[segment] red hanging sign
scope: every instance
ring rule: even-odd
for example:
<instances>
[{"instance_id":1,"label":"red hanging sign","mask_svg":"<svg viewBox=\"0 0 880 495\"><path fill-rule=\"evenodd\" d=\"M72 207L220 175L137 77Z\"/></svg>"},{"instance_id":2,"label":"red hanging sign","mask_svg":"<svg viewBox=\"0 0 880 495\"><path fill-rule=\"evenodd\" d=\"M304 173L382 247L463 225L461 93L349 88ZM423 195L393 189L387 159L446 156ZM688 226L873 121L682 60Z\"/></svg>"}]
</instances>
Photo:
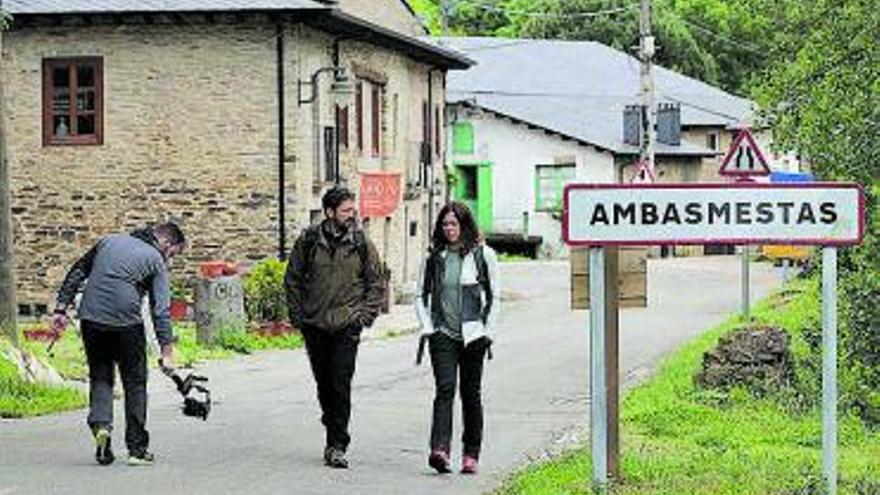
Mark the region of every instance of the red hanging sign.
<instances>
[{"instance_id":1,"label":"red hanging sign","mask_svg":"<svg viewBox=\"0 0 880 495\"><path fill-rule=\"evenodd\" d=\"M365 218L390 216L396 209L400 201L401 191L401 176L400 172L372 171L360 173L360 217Z\"/></svg>"}]
</instances>

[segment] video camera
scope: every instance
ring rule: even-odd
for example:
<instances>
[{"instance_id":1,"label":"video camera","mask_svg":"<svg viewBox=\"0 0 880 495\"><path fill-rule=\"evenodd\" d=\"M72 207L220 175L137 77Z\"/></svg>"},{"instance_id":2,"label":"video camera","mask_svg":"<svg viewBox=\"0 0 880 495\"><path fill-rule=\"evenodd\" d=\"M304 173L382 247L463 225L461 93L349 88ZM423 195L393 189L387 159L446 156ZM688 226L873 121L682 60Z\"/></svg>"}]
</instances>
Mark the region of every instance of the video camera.
<instances>
[{"instance_id":1,"label":"video camera","mask_svg":"<svg viewBox=\"0 0 880 495\"><path fill-rule=\"evenodd\" d=\"M210 391L201 384L208 381L208 377L191 373L185 377L181 377L176 370L167 368L161 367L163 372L173 380L179 393L183 396L184 400L183 411L184 415L199 418L206 421L211 409L211 398Z\"/></svg>"}]
</instances>

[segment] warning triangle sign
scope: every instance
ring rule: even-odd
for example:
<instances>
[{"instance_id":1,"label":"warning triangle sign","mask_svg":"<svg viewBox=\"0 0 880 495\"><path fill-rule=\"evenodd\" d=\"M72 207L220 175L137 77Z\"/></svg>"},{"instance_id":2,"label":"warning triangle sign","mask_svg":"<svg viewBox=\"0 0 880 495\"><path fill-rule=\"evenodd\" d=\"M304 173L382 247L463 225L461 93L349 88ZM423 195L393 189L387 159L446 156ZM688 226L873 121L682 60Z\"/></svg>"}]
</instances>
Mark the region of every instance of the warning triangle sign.
<instances>
[{"instance_id":1,"label":"warning triangle sign","mask_svg":"<svg viewBox=\"0 0 880 495\"><path fill-rule=\"evenodd\" d=\"M647 159L637 161L634 165L635 173L630 180L631 183L652 183L657 181Z\"/></svg>"},{"instance_id":2,"label":"warning triangle sign","mask_svg":"<svg viewBox=\"0 0 880 495\"><path fill-rule=\"evenodd\" d=\"M718 173L723 176L765 176L771 173L770 169L766 161L749 129L743 128L736 136L723 160Z\"/></svg>"}]
</instances>

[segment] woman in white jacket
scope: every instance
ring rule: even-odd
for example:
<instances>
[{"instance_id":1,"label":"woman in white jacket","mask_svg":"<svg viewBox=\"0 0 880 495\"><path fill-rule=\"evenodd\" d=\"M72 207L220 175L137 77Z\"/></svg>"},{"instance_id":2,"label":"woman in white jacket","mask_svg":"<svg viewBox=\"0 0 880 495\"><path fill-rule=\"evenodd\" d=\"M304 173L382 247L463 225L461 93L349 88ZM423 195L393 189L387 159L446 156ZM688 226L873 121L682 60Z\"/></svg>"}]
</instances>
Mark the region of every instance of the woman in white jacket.
<instances>
[{"instance_id":1,"label":"woman in white jacket","mask_svg":"<svg viewBox=\"0 0 880 495\"><path fill-rule=\"evenodd\" d=\"M484 243L471 213L466 205L452 201L441 209L434 228L431 248L419 271L416 309L422 330L422 343L428 340L436 388L430 444L429 465L441 473L450 473L450 450L456 375L460 375L460 395L462 403L463 423L461 473L476 474L482 441L483 421L481 386L483 363L491 344L490 331L498 313L500 299L497 259L494 251Z\"/></svg>"}]
</instances>

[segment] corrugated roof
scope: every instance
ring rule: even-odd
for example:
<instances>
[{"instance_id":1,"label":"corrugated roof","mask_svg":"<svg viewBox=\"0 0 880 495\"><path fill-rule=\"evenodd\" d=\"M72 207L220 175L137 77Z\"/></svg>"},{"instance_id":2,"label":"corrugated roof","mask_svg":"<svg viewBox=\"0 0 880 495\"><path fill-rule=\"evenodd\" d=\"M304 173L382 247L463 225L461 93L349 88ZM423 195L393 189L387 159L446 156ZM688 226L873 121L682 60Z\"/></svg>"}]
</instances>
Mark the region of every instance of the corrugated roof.
<instances>
[{"instance_id":1,"label":"corrugated roof","mask_svg":"<svg viewBox=\"0 0 880 495\"><path fill-rule=\"evenodd\" d=\"M484 38L446 38L438 41L445 46L459 50L477 63L468 71L449 73L447 84L447 97L450 102L468 101L480 107L619 153L637 152L636 148L622 142L622 123L624 106L639 103L639 64L635 57L596 42ZM676 102L681 104L681 121L683 126L729 126L751 119L753 102L665 68L657 67L655 73L658 103ZM681 146L658 145L657 152L663 154L711 154L710 150L684 142Z\"/></svg>"},{"instance_id":2,"label":"corrugated roof","mask_svg":"<svg viewBox=\"0 0 880 495\"><path fill-rule=\"evenodd\" d=\"M325 10L330 8L312 0L6 0L2 2L5 10L14 15L53 14L108 13L143 12L192 12L247 11L276 11L313 9L318 10Z\"/></svg>"}]
</instances>

